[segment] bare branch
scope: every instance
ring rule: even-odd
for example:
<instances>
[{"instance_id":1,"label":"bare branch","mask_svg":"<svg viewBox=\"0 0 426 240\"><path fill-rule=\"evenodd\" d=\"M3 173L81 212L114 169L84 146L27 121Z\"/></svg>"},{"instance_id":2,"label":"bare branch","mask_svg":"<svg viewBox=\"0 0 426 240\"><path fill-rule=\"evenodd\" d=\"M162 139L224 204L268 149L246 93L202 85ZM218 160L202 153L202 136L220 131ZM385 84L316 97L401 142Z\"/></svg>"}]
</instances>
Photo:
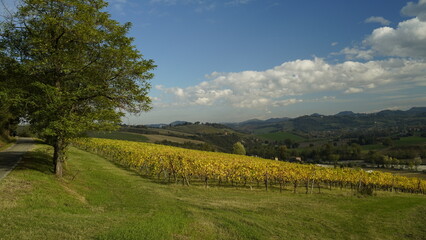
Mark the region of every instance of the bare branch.
<instances>
[{"instance_id":1,"label":"bare branch","mask_svg":"<svg viewBox=\"0 0 426 240\"><path fill-rule=\"evenodd\" d=\"M14 12L11 8L9 3L8 5L6 2L10 2L12 1L0 0L0 4L4 10L5 11L0 12L0 17L6 20L8 20L12 21L13 19ZM18 8L16 7L20 4L17 2L21 2L18 0L14 0L13 3L15 10Z\"/></svg>"}]
</instances>

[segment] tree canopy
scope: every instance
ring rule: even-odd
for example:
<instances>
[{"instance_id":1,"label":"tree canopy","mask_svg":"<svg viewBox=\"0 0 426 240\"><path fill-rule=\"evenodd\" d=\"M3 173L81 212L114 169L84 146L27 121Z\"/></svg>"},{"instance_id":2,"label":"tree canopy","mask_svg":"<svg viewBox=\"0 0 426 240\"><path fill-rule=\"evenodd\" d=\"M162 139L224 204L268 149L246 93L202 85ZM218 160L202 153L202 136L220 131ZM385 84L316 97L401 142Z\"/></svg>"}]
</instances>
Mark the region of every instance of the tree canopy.
<instances>
[{"instance_id":1,"label":"tree canopy","mask_svg":"<svg viewBox=\"0 0 426 240\"><path fill-rule=\"evenodd\" d=\"M19 69L17 63L13 59L8 57L2 50L2 46L0 46L0 135L4 135L4 137L8 137L10 131L16 126L19 121L19 115L21 108L19 107L19 103L21 98L22 92L17 86L17 81L11 81L12 78L16 78L19 74Z\"/></svg>"},{"instance_id":2,"label":"tree canopy","mask_svg":"<svg viewBox=\"0 0 426 240\"><path fill-rule=\"evenodd\" d=\"M102 11L108 4L102 0L23 0L21 5L11 19L2 22L0 37L0 45L5 58L12 59L20 70L19 77L10 75L6 83L17 81L20 87L25 93L20 102L25 111L25 116L35 130L50 143L54 146L54 161L56 174L62 176L62 166L65 160L65 152L70 140L90 130L114 130L126 112L135 113L149 110L151 101L147 95L150 88L149 80L154 76L149 71L155 68L153 61L145 59L133 44L133 38L127 36L131 23L121 24L111 18L107 12Z\"/></svg>"},{"instance_id":3,"label":"tree canopy","mask_svg":"<svg viewBox=\"0 0 426 240\"><path fill-rule=\"evenodd\" d=\"M233 146L233 153L236 154L242 155L246 155L246 151L244 145L240 142L236 142Z\"/></svg>"}]
</instances>

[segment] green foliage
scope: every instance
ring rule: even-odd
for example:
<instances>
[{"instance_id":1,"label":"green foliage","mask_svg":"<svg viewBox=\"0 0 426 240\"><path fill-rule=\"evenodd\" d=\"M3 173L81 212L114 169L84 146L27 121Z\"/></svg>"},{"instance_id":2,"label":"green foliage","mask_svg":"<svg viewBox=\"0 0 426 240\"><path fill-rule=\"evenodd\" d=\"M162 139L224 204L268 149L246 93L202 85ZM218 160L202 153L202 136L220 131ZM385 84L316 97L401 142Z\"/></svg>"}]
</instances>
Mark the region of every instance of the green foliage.
<instances>
[{"instance_id":1,"label":"green foliage","mask_svg":"<svg viewBox=\"0 0 426 240\"><path fill-rule=\"evenodd\" d=\"M5 138L9 138L9 131L14 131L19 121L20 106L19 105L21 97L22 92L17 85L20 84L16 81L19 76L19 69L16 61L5 54L3 45L0 43L0 134Z\"/></svg>"},{"instance_id":2,"label":"green foliage","mask_svg":"<svg viewBox=\"0 0 426 240\"><path fill-rule=\"evenodd\" d=\"M321 146L317 147L302 149L300 152L304 159L310 159L315 162L319 162L330 161L336 164L338 160L352 160L361 159L361 147L357 144L347 144L339 146L334 146L330 143L326 143Z\"/></svg>"},{"instance_id":3,"label":"green foliage","mask_svg":"<svg viewBox=\"0 0 426 240\"><path fill-rule=\"evenodd\" d=\"M329 155L329 159L332 163L333 162L335 168L337 167L337 163L340 158L341 157L337 154L331 154Z\"/></svg>"},{"instance_id":4,"label":"green foliage","mask_svg":"<svg viewBox=\"0 0 426 240\"><path fill-rule=\"evenodd\" d=\"M387 147L392 146L393 146L394 143L393 142L391 138L387 137L388 138L384 138L382 141L382 144L385 146L389 146Z\"/></svg>"},{"instance_id":5,"label":"green foliage","mask_svg":"<svg viewBox=\"0 0 426 240\"><path fill-rule=\"evenodd\" d=\"M61 0L46 1L34 0L25 0L14 16L12 20L3 22L0 45L4 47L3 53L16 62L21 73L18 79L26 95L21 102L25 102L26 116L35 130L55 147L54 160L64 161L64 153L70 138L76 137L89 130L115 130L125 112L135 113L149 110L151 101L147 95L150 85L148 81L153 75L148 72L155 67L152 60L145 60L139 51L132 45L133 39L126 36L130 28L130 22L123 25L111 19L109 14L101 10L108 5L104 0Z\"/></svg>"},{"instance_id":6,"label":"green foliage","mask_svg":"<svg viewBox=\"0 0 426 240\"><path fill-rule=\"evenodd\" d=\"M246 151L243 144L240 142L236 142L233 146L233 152L234 154L245 155L246 153Z\"/></svg>"},{"instance_id":7,"label":"green foliage","mask_svg":"<svg viewBox=\"0 0 426 240\"><path fill-rule=\"evenodd\" d=\"M282 145L280 146L279 147L279 155L280 159L285 160L289 158L290 157L290 153L286 145Z\"/></svg>"}]
</instances>

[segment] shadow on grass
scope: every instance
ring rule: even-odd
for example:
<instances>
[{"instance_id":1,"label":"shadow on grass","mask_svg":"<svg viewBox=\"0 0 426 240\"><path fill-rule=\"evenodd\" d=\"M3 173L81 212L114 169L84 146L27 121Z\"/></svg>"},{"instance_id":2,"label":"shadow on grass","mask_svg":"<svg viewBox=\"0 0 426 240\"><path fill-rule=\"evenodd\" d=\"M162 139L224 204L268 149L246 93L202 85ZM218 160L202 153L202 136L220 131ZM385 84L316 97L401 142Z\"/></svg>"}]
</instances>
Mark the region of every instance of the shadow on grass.
<instances>
[{"instance_id":1,"label":"shadow on grass","mask_svg":"<svg viewBox=\"0 0 426 240\"><path fill-rule=\"evenodd\" d=\"M29 152L22 157L21 161L16 168L16 170L32 170L40 172L46 174L53 174L52 154L46 149L44 148L40 148ZM43 144L44 143L40 141L41 142L35 142L39 144Z\"/></svg>"}]
</instances>

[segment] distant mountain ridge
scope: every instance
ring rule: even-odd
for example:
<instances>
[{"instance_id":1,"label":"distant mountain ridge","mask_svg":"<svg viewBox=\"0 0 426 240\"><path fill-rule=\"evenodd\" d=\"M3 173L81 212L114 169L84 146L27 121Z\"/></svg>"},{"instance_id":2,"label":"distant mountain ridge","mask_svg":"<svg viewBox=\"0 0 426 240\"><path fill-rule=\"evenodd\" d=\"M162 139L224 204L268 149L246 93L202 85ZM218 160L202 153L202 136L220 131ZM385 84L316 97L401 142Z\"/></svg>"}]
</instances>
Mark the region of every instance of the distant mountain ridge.
<instances>
[{"instance_id":1,"label":"distant mountain ridge","mask_svg":"<svg viewBox=\"0 0 426 240\"><path fill-rule=\"evenodd\" d=\"M354 115L355 113L351 111L343 111L341 112L340 112L334 115L338 116L341 116Z\"/></svg>"},{"instance_id":2,"label":"distant mountain ridge","mask_svg":"<svg viewBox=\"0 0 426 240\"><path fill-rule=\"evenodd\" d=\"M222 123L225 125L236 130L250 132L255 132L260 129L267 129L271 132L280 131L298 131L302 132L319 131L343 129L367 129L373 127L393 127L402 125L411 126L426 126L426 107L413 107L406 111L398 110L384 110L373 113L355 113L351 111L342 111L333 115L323 115L316 113L309 115L300 116L295 118L273 118L265 120L254 119L237 123Z\"/></svg>"},{"instance_id":3,"label":"distant mountain ridge","mask_svg":"<svg viewBox=\"0 0 426 240\"><path fill-rule=\"evenodd\" d=\"M352 111L342 111L333 115L324 115L316 113L309 115L300 116L295 118L281 117L283 118L272 118L264 120L256 119L252 119L240 122L227 123L223 122L220 124L238 131L249 132L266 132L289 131L307 132L314 131L329 131L341 129L366 129L374 127L384 127L411 126L426 126L426 107L413 107L408 110L384 110L372 113L355 113ZM168 124L153 124L147 125L148 127L161 128L167 126L175 126L192 124L191 122L183 121L175 121Z\"/></svg>"}]
</instances>

